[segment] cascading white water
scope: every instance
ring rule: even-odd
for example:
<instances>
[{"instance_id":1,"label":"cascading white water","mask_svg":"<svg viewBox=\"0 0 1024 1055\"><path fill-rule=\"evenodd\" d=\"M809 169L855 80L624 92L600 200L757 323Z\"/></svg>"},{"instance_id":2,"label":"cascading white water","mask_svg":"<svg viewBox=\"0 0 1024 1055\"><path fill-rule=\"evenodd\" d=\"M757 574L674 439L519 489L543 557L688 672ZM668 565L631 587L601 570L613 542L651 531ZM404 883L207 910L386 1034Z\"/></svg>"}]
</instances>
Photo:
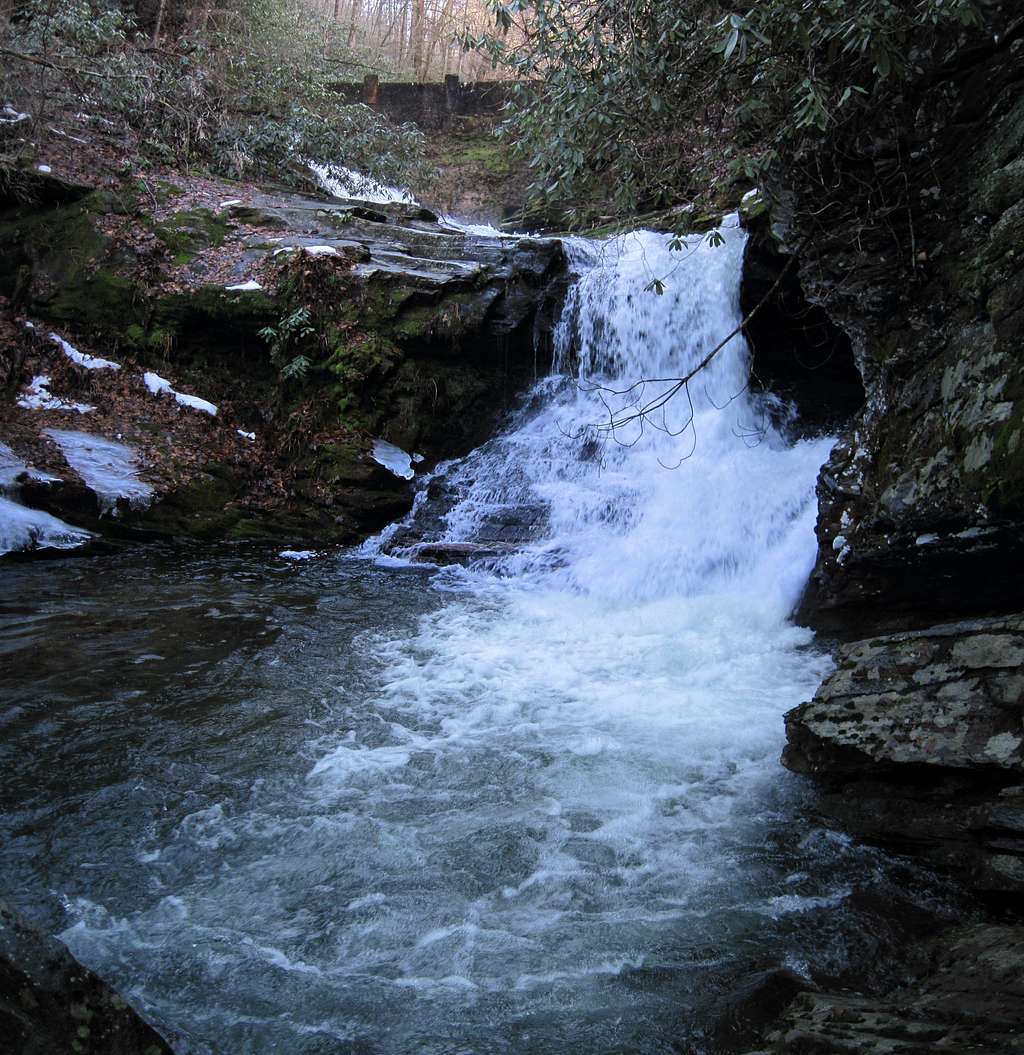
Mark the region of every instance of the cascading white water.
<instances>
[{"instance_id":1,"label":"cascading white water","mask_svg":"<svg viewBox=\"0 0 1024 1055\"><path fill-rule=\"evenodd\" d=\"M788 444L770 423L763 398L748 391L749 353L741 334L734 337L694 380L657 411L637 413L703 360L740 323L739 290L745 236L733 216L720 231L721 243L697 236L675 250L663 233L636 232L595 244L576 239L567 245L582 276L570 291L556 335L556 374L537 388L531 407L511 430L445 473L460 499L448 514L444 541L472 541L500 511L540 505L547 513L541 537L501 565L524 582L625 604L658 598L683 598L714 592L768 606L781 618L793 607L813 562L813 481L831 445L827 439ZM660 295L650 288L655 279L664 286Z\"/></svg>"},{"instance_id":2,"label":"cascading white water","mask_svg":"<svg viewBox=\"0 0 1024 1055\"><path fill-rule=\"evenodd\" d=\"M688 1029L708 978L752 961L817 959L833 972L845 966L833 912L849 884L848 846L822 832L792 839L794 782L779 766L783 712L811 695L829 662L787 618L814 558L814 479L831 441L786 442L767 421L760 399L746 390L749 352L739 336L656 419L595 431L627 401L603 389L625 390L640 378L680 378L737 326L743 232L731 224L718 247L696 238L675 252L664 235L640 232L599 244L571 243L578 271L558 332L558 373L539 383L507 431L465 459L439 469L453 500L443 523L443 541L493 539L495 527L529 520L523 543L476 567L435 573L436 592L381 552L400 536L390 532L305 591L322 599L307 620L244 669L228 761L214 752L215 777L191 796L186 817L145 812L134 886L147 894L119 909L72 901L66 940L88 963L148 981L137 995L157 1020L172 1022L218 1051L567 1055L664 1052ZM294 746L263 736L264 700L289 715L309 696L311 719ZM239 675L220 676L218 693L230 697ZM663 384L652 380L638 398L653 398ZM314 577L316 561L289 573Z\"/></svg>"}]
</instances>

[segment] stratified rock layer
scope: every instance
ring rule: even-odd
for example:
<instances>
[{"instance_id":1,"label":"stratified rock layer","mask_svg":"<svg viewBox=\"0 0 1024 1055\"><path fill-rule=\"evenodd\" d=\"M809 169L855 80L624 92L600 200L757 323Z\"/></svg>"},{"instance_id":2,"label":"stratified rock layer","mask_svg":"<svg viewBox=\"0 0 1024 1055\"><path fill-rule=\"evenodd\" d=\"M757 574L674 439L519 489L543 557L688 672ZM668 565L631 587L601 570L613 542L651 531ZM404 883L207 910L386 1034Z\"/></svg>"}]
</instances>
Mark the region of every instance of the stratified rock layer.
<instances>
[{"instance_id":1,"label":"stratified rock layer","mask_svg":"<svg viewBox=\"0 0 1024 1055\"><path fill-rule=\"evenodd\" d=\"M820 811L850 832L920 855L958 874L977 889L997 894L1024 891L1024 618L1019 616L969 621L852 643L838 650L838 668L812 700L787 714L788 745L783 758L787 767L812 776L821 784Z\"/></svg>"},{"instance_id":2,"label":"stratified rock layer","mask_svg":"<svg viewBox=\"0 0 1024 1055\"><path fill-rule=\"evenodd\" d=\"M0 1050L16 1055L54 1055L59 1052L69 1055L171 1055L171 1048L112 988L76 961L59 941L44 934L0 901Z\"/></svg>"}]
</instances>

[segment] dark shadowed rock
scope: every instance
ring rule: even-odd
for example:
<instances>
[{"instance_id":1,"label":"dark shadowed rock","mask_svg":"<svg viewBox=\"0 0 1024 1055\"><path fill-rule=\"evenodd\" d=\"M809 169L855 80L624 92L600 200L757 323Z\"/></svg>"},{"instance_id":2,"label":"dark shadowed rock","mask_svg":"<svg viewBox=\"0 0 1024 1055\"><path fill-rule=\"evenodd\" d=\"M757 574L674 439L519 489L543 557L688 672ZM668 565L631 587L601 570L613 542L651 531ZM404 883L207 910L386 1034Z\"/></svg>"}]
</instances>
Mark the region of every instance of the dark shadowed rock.
<instances>
[{"instance_id":1,"label":"dark shadowed rock","mask_svg":"<svg viewBox=\"0 0 1024 1055\"><path fill-rule=\"evenodd\" d=\"M1024 1051L1024 927L976 925L941 938L932 946L931 967L921 979L881 999L848 992L836 993L806 992L798 996L758 1051L748 1055L934 1055L939 1052L962 1055L1014 1055Z\"/></svg>"},{"instance_id":2,"label":"dark shadowed rock","mask_svg":"<svg viewBox=\"0 0 1024 1055\"><path fill-rule=\"evenodd\" d=\"M821 687L813 700L788 713L786 722L788 740L783 759L788 768L811 776L823 786L819 809L834 822L860 836L918 854L964 878L977 889L995 894L1024 891L1024 616L975 620L853 643L838 650L838 669Z\"/></svg>"},{"instance_id":3,"label":"dark shadowed rock","mask_svg":"<svg viewBox=\"0 0 1024 1055\"><path fill-rule=\"evenodd\" d=\"M976 51L892 118L904 132L897 138L854 144L823 187L795 187L773 206L773 228L791 248L801 244L799 267L802 289L848 335L867 396L864 408L832 453L819 478L818 560L799 615L812 625L850 635L927 625L942 620L1018 609L1024 558L1024 359L1020 354L1024 315L1024 95L1020 89L1021 24L996 35L987 52ZM885 221L865 228L860 220L879 193L892 205Z\"/></svg>"},{"instance_id":4,"label":"dark shadowed rock","mask_svg":"<svg viewBox=\"0 0 1024 1055\"><path fill-rule=\"evenodd\" d=\"M418 544L412 547L409 554L412 560L422 563L427 563L443 566L457 564L468 564L475 561L504 556L515 551L515 546L497 543L485 544L470 542L435 542Z\"/></svg>"},{"instance_id":5,"label":"dark shadowed rock","mask_svg":"<svg viewBox=\"0 0 1024 1055\"><path fill-rule=\"evenodd\" d=\"M0 901L0 1049L11 1055L54 1055L59 1052L69 1055L172 1055L172 1049L113 989L74 959L63 944L35 928Z\"/></svg>"}]
</instances>

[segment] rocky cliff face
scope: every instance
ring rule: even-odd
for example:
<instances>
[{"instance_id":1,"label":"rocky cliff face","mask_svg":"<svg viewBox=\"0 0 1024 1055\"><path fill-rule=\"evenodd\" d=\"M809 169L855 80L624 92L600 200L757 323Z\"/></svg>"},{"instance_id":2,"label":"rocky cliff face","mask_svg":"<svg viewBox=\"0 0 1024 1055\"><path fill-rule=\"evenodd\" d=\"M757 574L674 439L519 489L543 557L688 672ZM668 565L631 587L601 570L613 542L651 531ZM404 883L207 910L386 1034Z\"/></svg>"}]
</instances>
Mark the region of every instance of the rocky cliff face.
<instances>
[{"instance_id":1,"label":"rocky cliff face","mask_svg":"<svg viewBox=\"0 0 1024 1055\"><path fill-rule=\"evenodd\" d=\"M837 670L812 701L788 715L786 764L822 783L821 811L833 822L872 840L926 856L989 894L1018 892L1024 882L1024 826L1019 786L1024 785L1024 697L1020 578L1024 559L1024 253L1024 27L1020 23L921 90L892 124L905 132L871 142L834 163L828 192L777 191L772 230L790 250L799 245L801 289L851 338L849 350L864 382L865 400L819 477L818 559L798 616L817 628L856 641L839 651Z\"/></svg>"},{"instance_id":2,"label":"rocky cliff face","mask_svg":"<svg viewBox=\"0 0 1024 1055\"><path fill-rule=\"evenodd\" d=\"M382 205L198 180L119 182L108 188L74 185L39 176L33 200L0 210L0 298L9 297L11 334L5 341L9 404L0 408L0 437L16 462L34 467L34 476L19 480L18 500L100 534L261 538L320 543L354 541L402 514L413 501L410 483L372 458L375 439L421 454L424 464L462 453L490 434L500 413L548 361L546 338L559 302L564 261L559 241L491 236L448 225L417 204ZM55 426L132 446L141 475L153 489L153 502L118 502L109 510L51 442ZM120 369L91 369L60 354L51 326L73 340L76 350L111 359ZM196 393L219 409L210 417L175 404L173 392L146 392L154 374L177 392ZM26 408L27 385L42 375L49 394Z\"/></svg>"},{"instance_id":3,"label":"rocky cliff face","mask_svg":"<svg viewBox=\"0 0 1024 1055\"><path fill-rule=\"evenodd\" d=\"M821 202L789 198L793 223L786 225L786 207L776 212L788 243L803 242L800 272L804 289L850 337L867 395L866 406L834 451L819 480L818 560L801 613L817 625L843 631L921 626L938 617L1011 610L1020 605L1024 503L1024 363L1020 353L1024 320L1024 39L1019 26L924 93L894 125L914 131L874 142L838 172L835 197ZM870 227L845 221L852 202L860 216L876 214ZM822 218L813 225L798 217L813 213Z\"/></svg>"},{"instance_id":4,"label":"rocky cliff face","mask_svg":"<svg viewBox=\"0 0 1024 1055\"><path fill-rule=\"evenodd\" d=\"M836 669L811 700L787 714L784 764L818 783L817 809L826 822L882 846L923 858L982 896L1006 926L982 926L938 938L917 981L888 998L812 990L799 997L764 1041L764 1051L837 1053L1024 1050L1020 1037L1020 899L1024 881L1024 596L1024 355L1024 25L1019 19L908 98L885 134L847 147L842 157L816 159L823 183L793 177L773 189L772 234L785 253L798 253L800 292L850 339L823 341L837 377L844 357L856 364L866 397L819 476L818 557L797 618L837 640ZM754 261L778 274L768 234L753 238Z\"/></svg>"}]
</instances>

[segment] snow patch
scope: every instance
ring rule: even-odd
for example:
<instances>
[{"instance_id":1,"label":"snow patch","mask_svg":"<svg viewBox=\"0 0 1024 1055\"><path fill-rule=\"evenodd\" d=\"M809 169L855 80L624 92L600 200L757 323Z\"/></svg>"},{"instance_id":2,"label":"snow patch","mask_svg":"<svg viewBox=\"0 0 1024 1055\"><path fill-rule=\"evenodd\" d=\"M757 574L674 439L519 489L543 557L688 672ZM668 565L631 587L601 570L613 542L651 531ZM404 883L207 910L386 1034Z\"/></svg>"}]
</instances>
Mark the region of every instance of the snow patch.
<instances>
[{"instance_id":1,"label":"snow patch","mask_svg":"<svg viewBox=\"0 0 1024 1055\"><path fill-rule=\"evenodd\" d=\"M397 446L385 440L378 438L373 441L372 456L375 461L398 477L408 480L414 478L415 472L412 466L412 456Z\"/></svg>"},{"instance_id":2,"label":"snow patch","mask_svg":"<svg viewBox=\"0 0 1024 1055\"><path fill-rule=\"evenodd\" d=\"M299 251L315 257L320 256L341 256L336 247L328 245L316 245L314 246L285 246L278 248L273 251L272 256L276 257L283 254Z\"/></svg>"},{"instance_id":3,"label":"snow patch","mask_svg":"<svg viewBox=\"0 0 1024 1055\"><path fill-rule=\"evenodd\" d=\"M251 279L240 284L230 285L225 288L229 291L234 291L245 292L262 290L263 288L259 282Z\"/></svg>"},{"instance_id":4,"label":"snow patch","mask_svg":"<svg viewBox=\"0 0 1024 1055\"><path fill-rule=\"evenodd\" d=\"M18 111L10 105L4 105L2 112L3 116L0 116L0 124L13 125L29 120L29 114Z\"/></svg>"},{"instance_id":5,"label":"snow patch","mask_svg":"<svg viewBox=\"0 0 1024 1055\"><path fill-rule=\"evenodd\" d=\"M165 393L173 395L176 401L180 405L204 412L212 416L216 416L218 412L217 406L198 397L185 394L175 390L167 380L153 372L145 372L144 377L144 382L148 390L154 395L158 396Z\"/></svg>"},{"instance_id":6,"label":"snow patch","mask_svg":"<svg viewBox=\"0 0 1024 1055\"><path fill-rule=\"evenodd\" d=\"M43 174L48 174L52 173L52 169L49 165L41 164L36 167L38 171Z\"/></svg>"},{"instance_id":7,"label":"snow patch","mask_svg":"<svg viewBox=\"0 0 1024 1055\"><path fill-rule=\"evenodd\" d=\"M521 238L522 234L502 231L489 224L464 222L450 216L445 215L440 218L440 225L471 235L480 237L512 239Z\"/></svg>"},{"instance_id":8,"label":"snow patch","mask_svg":"<svg viewBox=\"0 0 1024 1055\"><path fill-rule=\"evenodd\" d=\"M249 432L239 429L236 430L238 435L250 441L255 441L257 435L253 432Z\"/></svg>"},{"instance_id":9,"label":"snow patch","mask_svg":"<svg viewBox=\"0 0 1024 1055\"><path fill-rule=\"evenodd\" d=\"M939 540L939 534L927 533L918 536L915 541L915 545L922 546L933 544Z\"/></svg>"},{"instance_id":10,"label":"snow patch","mask_svg":"<svg viewBox=\"0 0 1024 1055\"><path fill-rule=\"evenodd\" d=\"M47 375L37 375L32 379L25 392L17 401L18 405L26 409L73 411L82 414L93 412L96 408L92 405L65 401L52 395L48 389L52 379Z\"/></svg>"},{"instance_id":11,"label":"snow patch","mask_svg":"<svg viewBox=\"0 0 1024 1055\"><path fill-rule=\"evenodd\" d=\"M101 358L82 353L76 349L56 333L52 332L48 336L51 341L58 346L71 361L89 370L99 370L104 369L121 370L120 364Z\"/></svg>"},{"instance_id":12,"label":"snow patch","mask_svg":"<svg viewBox=\"0 0 1024 1055\"><path fill-rule=\"evenodd\" d=\"M380 204L397 203L416 204L416 198L407 190L388 186L347 167L329 164L325 165L313 161L309 166L321 187L333 196Z\"/></svg>"},{"instance_id":13,"label":"snow patch","mask_svg":"<svg viewBox=\"0 0 1024 1055\"><path fill-rule=\"evenodd\" d=\"M974 526L957 533L954 537L959 539L968 540L972 540L994 533L996 529L991 527L986 527Z\"/></svg>"},{"instance_id":14,"label":"snow patch","mask_svg":"<svg viewBox=\"0 0 1024 1055\"><path fill-rule=\"evenodd\" d=\"M741 204L745 204L750 201L759 198L760 192L758 188L752 188L743 195L741 199Z\"/></svg>"},{"instance_id":15,"label":"snow patch","mask_svg":"<svg viewBox=\"0 0 1024 1055\"><path fill-rule=\"evenodd\" d=\"M101 515L109 512L116 515L118 501L125 498L132 509L145 509L153 498L153 487L138 477L138 453L129 446L91 434L73 430L44 429L43 433L55 441L60 447L66 461L99 499Z\"/></svg>"},{"instance_id":16,"label":"snow patch","mask_svg":"<svg viewBox=\"0 0 1024 1055\"><path fill-rule=\"evenodd\" d=\"M234 206L243 204L242 199L230 199L220 203L219 208L222 209Z\"/></svg>"},{"instance_id":17,"label":"snow patch","mask_svg":"<svg viewBox=\"0 0 1024 1055\"><path fill-rule=\"evenodd\" d=\"M217 406L208 401L202 399L198 397L185 394L175 391L174 395L178 404L199 411L209 414L211 416L216 416L218 412Z\"/></svg>"}]
</instances>

